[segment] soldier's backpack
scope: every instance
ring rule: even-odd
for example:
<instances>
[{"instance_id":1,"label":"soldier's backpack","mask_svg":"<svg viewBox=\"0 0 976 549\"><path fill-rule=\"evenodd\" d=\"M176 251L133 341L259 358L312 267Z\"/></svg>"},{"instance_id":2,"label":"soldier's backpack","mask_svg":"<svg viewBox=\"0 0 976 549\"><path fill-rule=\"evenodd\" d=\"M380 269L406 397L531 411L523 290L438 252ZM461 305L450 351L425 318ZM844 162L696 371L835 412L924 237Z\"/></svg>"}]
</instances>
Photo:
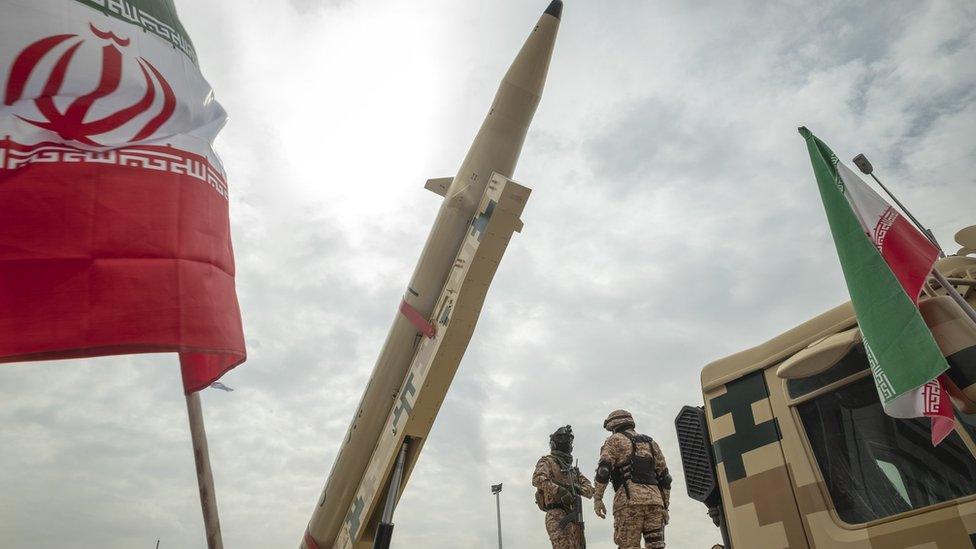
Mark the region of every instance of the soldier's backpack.
<instances>
[{"instance_id":1,"label":"soldier's backpack","mask_svg":"<svg viewBox=\"0 0 976 549\"><path fill-rule=\"evenodd\" d=\"M657 485L658 483L655 467L655 454L653 444L653 440L648 435L638 435L634 436L624 433L630 439L632 446L632 450L629 465L630 480L636 484L651 485ZM637 453L637 443L644 443L648 444L651 456L639 456Z\"/></svg>"}]
</instances>

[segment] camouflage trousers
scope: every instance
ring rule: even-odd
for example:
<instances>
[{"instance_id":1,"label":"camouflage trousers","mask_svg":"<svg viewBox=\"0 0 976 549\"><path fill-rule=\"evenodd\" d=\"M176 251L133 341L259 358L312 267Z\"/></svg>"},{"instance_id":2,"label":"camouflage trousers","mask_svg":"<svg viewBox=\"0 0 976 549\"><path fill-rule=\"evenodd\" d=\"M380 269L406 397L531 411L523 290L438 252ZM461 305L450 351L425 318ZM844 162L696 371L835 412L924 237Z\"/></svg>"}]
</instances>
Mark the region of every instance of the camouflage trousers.
<instances>
[{"instance_id":1,"label":"camouflage trousers","mask_svg":"<svg viewBox=\"0 0 976 549\"><path fill-rule=\"evenodd\" d=\"M584 534L579 524L575 522L571 522L565 525L564 529L559 529L559 523L568 512L561 509L554 509L546 512L545 519L545 524L553 549L581 549L584 545Z\"/></svg>"},{"instance_id":2,"label":"camouflage trousers","mask_svg":"<svg viewBox=\"0 0 976 549\"><path fill-rule=\"evenodd\" d=\"M660 549L665 548L664 533L664 510L660 505L627 505L614 509L614 542L622 549L640 549L642 536L645 540L647 548Z\"/></svg>"}]
</instances>

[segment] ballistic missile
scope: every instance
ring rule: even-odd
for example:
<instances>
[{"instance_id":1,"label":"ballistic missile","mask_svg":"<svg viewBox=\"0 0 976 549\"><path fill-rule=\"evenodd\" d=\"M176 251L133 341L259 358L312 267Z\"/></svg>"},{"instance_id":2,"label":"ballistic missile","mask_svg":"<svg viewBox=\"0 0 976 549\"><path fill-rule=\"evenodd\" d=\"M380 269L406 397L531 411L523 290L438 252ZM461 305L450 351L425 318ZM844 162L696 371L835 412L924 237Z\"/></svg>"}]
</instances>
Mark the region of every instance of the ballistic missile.
<instances>
[{"instance_id":1,"label":"ballistic missile","mask_svg":"<svg viewBox=\"0 0 976 549\"><path fill-rule=\"evenodd\" d=\"M530 190L511 180L527 131L542 94L560 20L562 0L553 0L543 13L502 80L487 115L455 177L429 179L425 187L444 198L391 327L302 540L301 547L307 549L371 546L371 541L392 535L391 512L403 489L469 341L492 278L513 232L521 230L520 216Z\"/></svg>"}]
</instances>

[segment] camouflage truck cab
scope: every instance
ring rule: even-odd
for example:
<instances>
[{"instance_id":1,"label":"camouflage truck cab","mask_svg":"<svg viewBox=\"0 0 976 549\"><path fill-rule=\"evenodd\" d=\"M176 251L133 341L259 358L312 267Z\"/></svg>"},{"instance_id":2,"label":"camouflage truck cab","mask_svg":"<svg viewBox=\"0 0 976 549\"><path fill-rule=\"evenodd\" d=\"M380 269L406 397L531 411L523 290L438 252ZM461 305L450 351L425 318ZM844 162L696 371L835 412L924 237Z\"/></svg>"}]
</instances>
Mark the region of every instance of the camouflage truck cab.
<instances>
[{"instance_id":1,"label":"camouflage truck cab","mask_svg":"<svg viewBox=\"0 0 976 549\"><path fill-rule=\"evenodd\" d=\"M951 392L958 419L956 430L938 447L931 446L928 420L896 420L883 414L850 303L834 308L765 343L707 365L701 373L704 407L685 407L675 419L689 496L705 503L722 532L726 547L739 549L768 548L976 548L976 414L976 345L976 326L932 280L924 290L920 308L950 365ZM937 267L970 303L976 303L976 258L955 256L940 261Z\"/></svg>"}]
</instances>

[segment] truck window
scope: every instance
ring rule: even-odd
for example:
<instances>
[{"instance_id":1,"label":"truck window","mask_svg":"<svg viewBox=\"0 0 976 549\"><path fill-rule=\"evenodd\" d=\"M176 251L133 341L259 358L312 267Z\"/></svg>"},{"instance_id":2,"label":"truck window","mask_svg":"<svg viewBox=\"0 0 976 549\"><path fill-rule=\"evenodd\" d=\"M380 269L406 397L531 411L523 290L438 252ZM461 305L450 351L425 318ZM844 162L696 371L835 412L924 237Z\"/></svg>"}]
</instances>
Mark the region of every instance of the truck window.
<instances>
[{"instance_id":1,"label":"truck window","mask_svg":"<svg viewBox=\"0 0 976 549\"><path fill-rule=\"evenodd\" d=\"M827 394L797 405L800 417L837 513L844 522L851 524L863 523L976 493L976 461L957 433L952 433L937 447L931 446L929 419L894 419L883 413L872 379L868 376Z\"/></svg>"},{"instance_id":2,"label":"truck window","mask_svg":"<svg viewBox=\"0 0 976 549\"><path fill-rule=\"evenodd\" d=\"M789 396L794 399L822 388L832 383L837 382L855 374L868 369L868 363L863 344L859 344L846 355L836 364L824 372L803 378L789 379L787 385Z\"/></svg>"}]
</instances>

